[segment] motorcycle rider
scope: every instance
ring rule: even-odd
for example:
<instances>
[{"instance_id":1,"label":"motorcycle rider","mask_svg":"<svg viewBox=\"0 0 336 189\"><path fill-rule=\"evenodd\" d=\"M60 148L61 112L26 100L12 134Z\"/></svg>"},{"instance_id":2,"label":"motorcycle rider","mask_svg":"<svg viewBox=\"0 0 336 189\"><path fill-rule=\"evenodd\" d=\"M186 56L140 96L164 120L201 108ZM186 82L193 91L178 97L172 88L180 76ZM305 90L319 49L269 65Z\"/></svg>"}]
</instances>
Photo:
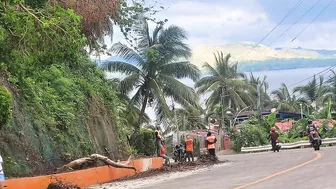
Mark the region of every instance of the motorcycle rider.
<instances>
[{"instance_id":1,"label":"motorcycle rider","mask_svg":"<svg viewBox=\"0 0 336 189\"><path fill-rule=\"evenodd\" d=\"M309 142L312 143L313 139L312 134L311 136L311 132L315 131L316 132L318 137L320 138L318 133L317 126L316 128L315 123L314 125L310 119L308 122L307 131L307 133L309 138Z\"/></svg>"},{"instance_id":2,"label":"motorcycle rider","mask_svg":"<svg viewBox=\"0 0 336 189\"><path fill-rule=\"evenodd\" d=\"M272 127L270 131L269 137L271 141L272 146L272 150L275 150L277 141L279 136L278 132L277 132L275 127Z\"/></svg>"}]
</instances>

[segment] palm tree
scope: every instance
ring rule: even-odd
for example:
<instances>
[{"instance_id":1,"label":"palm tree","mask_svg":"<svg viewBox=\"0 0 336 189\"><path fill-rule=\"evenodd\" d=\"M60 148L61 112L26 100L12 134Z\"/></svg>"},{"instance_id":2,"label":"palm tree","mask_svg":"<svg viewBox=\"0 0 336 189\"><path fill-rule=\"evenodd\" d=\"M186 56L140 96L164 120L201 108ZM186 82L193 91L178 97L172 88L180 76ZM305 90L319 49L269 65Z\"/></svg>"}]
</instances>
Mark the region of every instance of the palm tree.
<instances>
[{"instance_id":1,"label":"palm tree","mask_svg":"<svg viewBox=\"0 0 336 189\"><path fill-rule=\"evenodd\" d=\"M307 104L307 102L302 98L298 98L293 94L290 93L288 87L287 88L286 84L282 83L280 88L277 90L272 91L271 94L275 96L274 97L276 101L274 102L272 102L280 108L277 109L281 110L288 111L296 111L300 110L300 104Z\"/></svg>"},{"instance_id":2,"label":"palm tree","mask_svg":"<svg viewBox=\"0 0 336 189\"><path fill-rule=\"evenodd\" d=\"M260 86L260 99L262 99L261 103L262 103L261 107L269 107L271 105L271 101L270 97L267 93L269 86L268 82L266 81L267 77L268 76L264 76L262 80L258 77L256 77L252 74L254 73L250 73L250 76L248 80L246 81L249 83L253 86L254 86L254 90L250 92L252 93L253 91L257 91L258 85ZM256 97L258 97L257 95L256 93Z\"/></svg>"},{"instance_id":3,"label":"palm tree","mask_svg":"<svg viewBox=\"0 0 336 189\"><path fill-rule=\"evenodd\" d=\"M121 120L120 120L123 125L127 126L131 126L131 128L134 128L136 126L140 113L140 109L132 103L130 98L126 95L121 93L117 93L118 98L120 103L117 108L118 113L120 116ZM120 79L116 78L114 78L109 80L108 79L109 84L115 88L117 88L117 91L120 91ZM149 124L150 120L149 116L145 113L144 112L143 121L144 123ZM124 128L127 129L131 129L128 127Z\"/></svg>"},{"instance_id":4,"label":"palm tree","mask_svg":"<svg viewBox=\"0 0 336 189\"><path fill-rule=\"evenodd\" d=\"M326 91L326 87L324 84L324 79L322 75L320 76L318 80L316 79L315 74L313 78L313 79L306 84L306 85L295 87L293 91L294 93L299 92L300 95L303 95L303 99L304 99L311 104L314 108L316 111L319 107L319 106L323 104L323 98L322 98Z\"/></svg>"},{"instance_id":5,"label":"palm tree","mask_svg":"<svg viewBox=\"0 0 336 189\"><path fill-rule=\"evenodd\" d=\"M203 121L202 112L200 108L199 109L195 108L191 109L187 109L179 108L180 109L176 109L176 115L179 128L179 130L188 130L201 129L205 129L207 128Z\"/></svg>"},{"instance_id":6,"label":"palm tree","mask_svg":"<svg viewBox=\"0 0 336 189\"><path fill-rule=\"evenodd\" d=\"M333 70L331 70L332 75L329 78L326 82L329 85L325 86L324 91L323 103L326 103L330 98L331 104L331 108L334 112L336 109L336 72Z\"/></svg>"},{"instance_id":7,"label":"palm tree","mask_svg":"<svg viewBox=\"0 0 336 189\"><path fill-rule=\"evenodd\" d=\"M222 95L224 102L228 107L237 110L256 103L254 94L251 91L255 92L254 87L250 84L245 81L246 75L242 73L237 73L237 63L230 65L229 60L231 56L229 54L225 56L221 53L217 52L217 54L214 54L215 58L215 63L214 67L206 62L203 67L206 68L210 75L202 78L195 85L199 94L202 94L210 92L211 93L210 97L206 101L207 110L212 111L216 105L220 103Z\"/></svg>"},{"instance_id":8,"label":"palm tree","mask_svg":"<svg viewBox=\"0 0 336 189\"><path fill-rule=\"evenodd\" d=\"M192 107L197 105L197 96L193 89L187 86L177 79L190 78L195 81L199 78L200 73L197 67L186 60L191 54L191 49L182 41L187 38L184 30L176 26L171 26L165 29L163 27L163 23L160 23L150 35L147 21L143 20L135 29L139 35L137 39L138 46L132 48L120 43L113 45L111 51L122 58L126 61L114 61L105 63L102 67L109 71L114 72L120 72L128 75L120 83L121 92L128 95L132 91L137 90L131 99L132 103L141 108L137 125L134 133L138 132L148 103L153 106L159 121L161 121L171 116L171 112L167 104L165 97L171 98L184 107Z\"/></svg>"}]
</instances>

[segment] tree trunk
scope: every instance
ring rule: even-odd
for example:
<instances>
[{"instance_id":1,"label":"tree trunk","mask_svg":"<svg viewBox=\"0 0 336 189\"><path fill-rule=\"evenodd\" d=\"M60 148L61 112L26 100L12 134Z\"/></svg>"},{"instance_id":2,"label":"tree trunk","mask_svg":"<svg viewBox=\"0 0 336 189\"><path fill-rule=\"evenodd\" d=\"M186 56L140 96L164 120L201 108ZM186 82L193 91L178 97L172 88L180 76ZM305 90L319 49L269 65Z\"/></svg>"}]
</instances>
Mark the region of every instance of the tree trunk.
<instances>
[{"instance_id":1,"label":"tree trunk","mask_svg":"<svg viewBox=\"0 0 336 189\"><path fill-rule=\"evenodd\" d=\"M57 169L57 172L64 172L78 170L95 167L96 166L98 165L98 161L102 161L105 165L107 165L118 168L132 169L136 171L136 169L134 166L130 166L132 156L130 156L126 162L126 163L115 162L108 158L108 157L100 155L101 154L92 154L91 156L78 159L75 160Z\"/></svg>"},{"instance_id":2,"label":"tree trunk","mask_svg":"<svg viewBox=\"0 0 336 189\"><path fill-rule=\"evenodd\" d=\"M139 116L137 126L136 124L135 129L129 140L129 143L131 146L134 141L136 134L139 132L143 117L145 113L145 110L147 105L149 94L150 93L146 92L144 100L142 104L142 106Z\"/></svg>"},{"instance_id":3,"label":"tree trunk","mask_svg":"<svg viewBox=\"0 0 336 189\"><path fill-rule=\"evenodd\" d=\"M147 107L148 98L149 94L148 96L148 92L147 92L144 99L140 113L138 120L138 123L135 130L139 130L142 122L143 117L145 113L146 105Z\"/></svg>"}]
</instances>

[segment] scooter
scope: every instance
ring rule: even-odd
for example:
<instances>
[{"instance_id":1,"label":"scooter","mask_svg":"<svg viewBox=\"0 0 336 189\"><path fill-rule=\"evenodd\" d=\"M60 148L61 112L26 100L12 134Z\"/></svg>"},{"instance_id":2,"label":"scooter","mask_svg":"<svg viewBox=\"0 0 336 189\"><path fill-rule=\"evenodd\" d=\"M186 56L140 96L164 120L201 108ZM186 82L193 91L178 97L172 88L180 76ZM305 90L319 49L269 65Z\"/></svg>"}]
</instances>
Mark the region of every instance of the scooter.
<instances>
[{"instance_id":1,"label":"scooter","mask_svg":"<svg viewBox=\"0 0 336 189\"><path fill-rule=\"evenodd\" d=\"M278 140L276 140L276 142L274 146L272 146L272 149L275 153L276 151L279 152L279 151L281 148L281 147Z\"/></svg>"},{"instance_id":2,"label":"scooter","mask_svg":"<svg viewBox=\"0 0 336 189\"><path fill-rule=\"evenodd\" d=\"M312 138L312 146L316 152L317 151L320 150L321 141L320 137L319 137L317 132L316 131L312 131L310 134Z\"/></svg>"},{"instance_id":3,"label":"scooter","mask_svg":"<svg viewBox=\"0 0 336 189\"><path fill-rule=\"evenodd\" d=\"M186 157L186 152L183 146L184 145L176 145L173 150L173 158L175 162L184 162Z\"/></svg>"}]
</instances>

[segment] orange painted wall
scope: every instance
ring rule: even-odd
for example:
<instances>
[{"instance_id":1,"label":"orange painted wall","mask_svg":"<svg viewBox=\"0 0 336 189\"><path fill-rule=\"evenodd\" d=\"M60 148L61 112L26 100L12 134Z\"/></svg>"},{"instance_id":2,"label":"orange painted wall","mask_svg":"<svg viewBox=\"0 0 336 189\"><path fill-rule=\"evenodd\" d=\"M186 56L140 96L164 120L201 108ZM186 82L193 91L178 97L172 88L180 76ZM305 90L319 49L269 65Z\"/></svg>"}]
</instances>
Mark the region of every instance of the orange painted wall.
<instances>
[{"instance_id":1,"label":"orange painted wall","mask_svg":"<svg viewBox=\"0 0 336 189\"><path fill-rule=\"evenodd\" d=\"M134 170L120 169L108 166L104 166L102 167L92 168L84 170L77 171L59 174L49 175L44 176L32 177L13 179L6 180L5 183L6 189L46 189L49 184L53 182L60 181L66 184L66 183L71 184L75 184L81 187L86 187L98 184L104 183L127 176L134 175L135 171ZM156 158L151 158L151 164L149 167L145 167L145 169L151 169L162 168L163 164L162 158L154 157ZM134 165L138 171L142 171L144 167L144 161L148 161L148 159L139 159L131 162L131 165Z\"/></svg>"}]
</instances>

